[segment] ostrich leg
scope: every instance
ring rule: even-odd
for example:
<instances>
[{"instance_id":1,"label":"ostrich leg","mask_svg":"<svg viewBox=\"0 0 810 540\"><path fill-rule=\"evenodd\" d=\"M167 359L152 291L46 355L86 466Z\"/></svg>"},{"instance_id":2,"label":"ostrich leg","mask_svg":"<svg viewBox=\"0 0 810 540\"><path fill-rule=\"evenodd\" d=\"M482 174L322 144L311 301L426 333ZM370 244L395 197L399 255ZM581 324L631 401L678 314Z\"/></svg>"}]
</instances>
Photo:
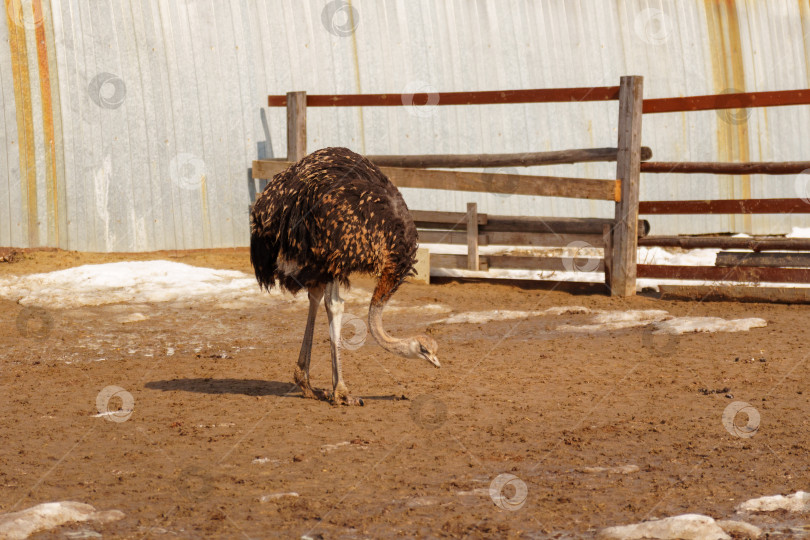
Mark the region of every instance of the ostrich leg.
<instances>
[{"instance_id":1,"label":"ostrich leg","mask_svg":"<svg viewBox=\"0 0 810 540\"><path fill-rule=\"evenodd\" d=\"M304 397L318 399L324 399L326 395L324 391L319 389L317 390L313 389L310 383L309 376L310 363L314 329L314 325L318 307L324 295L324 286L321 285L316 288L308 289L309 307L308 318L301 349L294 375L294 379L296 383L301 389Z\"/></svg>"},{"instance_id":2,"label":"ostrich leg","mask_svg":"<svg viewBox=\"0 0 810 540\"><path fill-rule=\"evenodd\" d=\"M333 392L331 397L333 404L360 405L364 404L362 399L350 396L343 379L340 360L342 317L344 309L344 302L339 295L339 284L336 280L326 285L325 304L329 323L331 348L332 368Z\"/></svg>"}]
</instances>

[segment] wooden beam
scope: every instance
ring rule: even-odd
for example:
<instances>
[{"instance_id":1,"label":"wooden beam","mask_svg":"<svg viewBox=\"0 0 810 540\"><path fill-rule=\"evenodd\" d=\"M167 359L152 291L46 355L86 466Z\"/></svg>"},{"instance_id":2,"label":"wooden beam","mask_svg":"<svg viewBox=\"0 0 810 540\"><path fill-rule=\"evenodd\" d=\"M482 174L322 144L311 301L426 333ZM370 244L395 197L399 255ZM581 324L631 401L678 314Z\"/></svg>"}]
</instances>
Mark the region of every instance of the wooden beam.
<instances>
[{"instance_id":1,"label":"wooden beam","mask_svg":"<svg viewBox=\"0 0 810 540\"><path fill-rule=\"evenodd\" d=\"M613 246L610 290L612 295L624 297L635 295L638 228L641 131L643 91L643 76L623 76L620 81L617 177L620 182L621 194L615 208L615 223L613 231Z\"/></svg>"},{"instance_id":2,"label":"wooden beam","mask_svg":"<svg viewBox=\"0 0 810 540\"><path fill-rule=\"evenodd\" d=\"M735 267L731 268L711 266L644 265L643 265L637 265L638 278L680 279L687 280L720 281L732 281L758 283L763 282L788 283L810 283L810 269L800 268L773 268L751 267Z\"/></svg>"},{"instance_id":3,"label":"wooden beam","mask_svg":"<svg viewBox=\"0 0 810 540\"><path fill-rule=\"evenodd\" d=\"M603 263L605 278L605 285L610 288L612 269L613 243L613 228L612 224L604 224L603 229L604 257Z\"/></svg>"},{"instance_id":4,"label":"wooden beam","mask_svg":"<svg viewBox=\"0 0 810 540\"><path fill-rule=\"evenodd\" d=\"M449 225L461 225L461 229L466 227L467 212L452 212L430 211L411 210L410 212L413 219L420 228L443 228ZM484 213L477 213L477 219L478 225L485 225L488 219L488 215ZM434 224L438 226L432 227L424 226L423 223Z\"/></svg>"},{"instance_id":5,"label":"wooden beam","mask_svg":"<svg viewBox=\"0 0 810 540\"><path fill-rule=\"evenodd\" d=\"M533 256L498 255L479 256L479 267L483 270L496 268L501 269L535 270L568 272L572 266L571 258L557 257ZM431 254L431 263L434 267L445 268L469 269L466 255ZM594 268L592 272L604 272L604 262L600 259Z\"/></svg>"},{"instance_id":6,"label":"wooden beam","mask_svg":"<svg viewBox=\"0 0 810 540\"><path fill-rule=\"evenodd\" d=\"M650 99L644 100L643 109L644 114L656 113L679 112L754 107L797 105L805 105L810 104L810 90L793 90L758 92L731 93L714 95L705 95L685 97Z\"/></svg>"},{"instance_id":7,"label":"wooden beam","mask_svg":"<svg viewBox=\"0 0 810 540\"><path fill-rule=\"evenodd\" d=\"M724 301L747 302L763 302L797 304L810 304L810 288L802 287L764 287L684 285L659 285L661 297L667 299L683 299L691 301Z\"/></svg>"},{"instance_id":8,"label":"wooden beam","mask_svg":"<svg viewBox=\"0 0 810 540\"><path fill-rule=\"evenodd\" d=\"M478 213L478 228L480 233L497 232L526 232L569 234L600 234L606 226L613 227L614 219L600 218L573 218L518 216L501 216ZM445 229L466 230L467 213L461 212L410 211L418 229ZM646 220L639 220L638 227L639 238L646 236L650 230L650 223Z\"/></svg>"},{"instance_id":9,"label":"wooden beam","mask_svg":"<svg viewBox=\"0 0 810 540\"><path fill-rule=\"evenodd\" d=\"M610 180L541 176L497 174L470 172L412 169L382 167L382 172L388 176L394 184L400 187L465 191L544 196L615 201L617 180ZM258 160L253 162L253 178L268 179L289 167L293 163L267 160Z\"/></svg>"},{"instance_id":10,"label":"wooden beam","mask_svg":"<svg viewBox=\"0 0 810 540\"><path fill-rule=\"evenodd\" d=\"M639 206L639 213L647 214L757 214L802 213L810 213L810 202L803 199L738 199L734 200L706 200L684 201L642 201Z\"/></svg>"},{"instance_id":11,"label":"wooden beam","mask_svg":"<svg viewBox=\"0 0 810 540\"><path fill-rule=\"evenodd\" d=\"M311 107L382 106L422 106L428 103L440 105L504 104L601 101L618 99L619 87L591 87L492 91L411 93L327 95L308 95L307 105ZM281 107L286 106L288 96L272 95L268 97L268 107Z\"/></svg>"},{"instance_id":12,"label":"wooden beam","mask_svg":"<svg viewBox=\"0 0 810 540\"><path fill-rule=\"evenodd\" d=\"M286 101L287 109L287 161L292 162L296 162L301 159L306 155L306 92L288 92Z\"/></svg>"},{"instance_id":13,"label":"wooden beam","mask_svg":"<svg viewBox=\"0 0 810 540\"><path fill-rule=\"evenodd\" d=\"M603 247L604 243L602 235L556 234L500 232L478 234L478 245L528 246L549 247L565 247L575 241L582 242L594 247ZM424 230L419 229L418 234L420 243L429 243L467 245L467 232Z\"/></svg>"},{"instance_id":14,"label":"wooden beam","mask_svg":"<svg viewBox=\"0 0 810 540\"><path fill-rule=\"evenodd\" d=\"M641 163L640 170L646 173L681 173L685 174L704 173L737 175L758 174L779 175L798 174L806 171L810 172L810 161L796 161L792 162L741 162L737 163L727 162L651 162Z\"/></svg>"},{"instance_id":15,"label":"wooden beam","mask_svg":"<svg viewBox=\"0 0 810 540\"><path fill-rule=\"evenodd\" d=\"M738 238L725 236L711 237L664 236L650 236L639 239L639 246L677 247L685 249L715 248L720 249L749 249L754 251L771 250L783 250L810 251L810 239L806 238L763 237L755 238Z\"/></svg>"},{"instance_id":16,"label":"wooden beam","mask_svg":"<svg viewBox=\"0 0 810 540\"><path fill-rule=\"evenodd\" d=\"M467 233L467 268L470 270L479 270L478 230L477 207L477 203L471 202L467 204L466 235Z\"/></svg>"},{"instance_id":17,"label":"wooden beam","mask_svg":"<svg viewBox=\"0 0 810 540\"><path fill-rule=\"evenodd\" d=\"M371 155L365 157L380 167L427 168L472 168L521 167L590 162L616 162L617 148L591 148L556 151L516 153L508 154L441 154L419 155ZM646 160L652 158L652 152L650 148L643 146L641 159Z\"/></svg>"},{"instance_id":18,"label":"wooden beam","mask_svg":"<svg viewBox=\"0 0 810 540\"><path fill-rule=\"evenodd\" d=\"M719 252L716 257L715 266L725 267L748 266L746 267L805 268L810 268L810 253L781 253L769 252L765 253L745 252Z\"/></svg>"}]
</instances>

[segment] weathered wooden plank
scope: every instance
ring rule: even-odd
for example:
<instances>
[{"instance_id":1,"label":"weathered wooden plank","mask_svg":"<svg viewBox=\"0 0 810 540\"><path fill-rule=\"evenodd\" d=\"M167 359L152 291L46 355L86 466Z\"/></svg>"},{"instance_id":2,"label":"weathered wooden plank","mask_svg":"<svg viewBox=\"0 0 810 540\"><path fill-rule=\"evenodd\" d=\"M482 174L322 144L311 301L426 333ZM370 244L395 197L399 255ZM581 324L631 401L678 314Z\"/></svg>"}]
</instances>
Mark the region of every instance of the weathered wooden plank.
<instances>
[{"instance_id":1,"label":"weathered wooden plank","mask_svg":"<svg viewBox=\"0 0 810 540\"><path fill-rule=\"evenodd\" d=\"M750 249L754 251L773 250L783 250L810 251L810 239L806 238L762 237L757 238L713 237L663 236L649 236L638 240L640 246L678 247L685 249L707 248L730 249Z\"/></svg>"},{"instance_id":2,"label":"weathered wooden plank","mask_svg":"<svg viewBox=\"0 0 810 540\"><path fill-rule=\"evenodd\" d=\"M715 266L726 267L746 266L753 267L761 267L810 268L810 253L784 253L768 252L764 253L748 252L719 252L716 257Z\"/></svg>"},{"instance_id":3,"label":"weathered wooden plank","mask_svg":"<svg viewBox=\"0 0 810 540\"><path fill-rule=\"evenodd\" d=\"M508 269L554 271L564 272L584 265L577 259L558 257L495 255L479 256L479 266L481 270L494 269ZM468 269L467 255L437 254L431 254L431 261L432 267ZM593 267L593 272L604 272L604 262L600 259L597 264L585 263L589 269Z\"/></svg>"},{"instance_id":4,"label":"weathered wooden plank","mask_svg":"<svg viewBox=\"0 0 810 540\"><path fill-rule=\"evenodd\" d=\"M533 152L502 154L443 154L421 155L372 155L366 156L369 160L381 167L385 166L407 168L471 168L480 167L485 168L515 166L523 167L559 164L569 164L587 162L616 162L617 148L590 148L543 152ZM641 160L648 160L653 156L650 147L642 147Z\"/></svg>"},{"instance_id":5,"label":"weathered wooden plank","mask_svg":"<svg viewBox=\"0 0 810 540\"><path fill-rule=\"evenodd\" d=\"M399 187L513 194L575 198L583 199L615 201L617 180L610 180L541 176L497 174L470 172L412 169L384 167L380 169ZM253 161L253 178L268 179L289 167L293 163L265 160Z\"/></svg>"},{"instance_id":6,"label":"weathered wooden plank","mask_svg":"<svg viewBox=\"0 0 810 540\"><path fill-rule=\"evenodd\" d=\"M602 235L558 234L499 232L478 234L478 246L491 245L518 246L565 247L574 242L583 242L590 246L603 248L604 242ZM418 233L420 243L431 243L467 245L467 240L466 232L427 230L419 229Z\"/></svg>"},{"instance_id":7,"label":"weathered wooden plank","mask_svg":"<svg viewBox=\"0 0 810 540\"><path fill-rule=\"evenodd\" d=\"M789 213L810 213L810 202L803 199L734 199L732 200L705 200L683 201L642 201L639 205L639 213L651 215L674 214L766 214Z\"/></svg>"},{"instance_id":8,"label":"weathered wooden plank","mask_svg":"<svg viewBox=\"0 0 810 540\"><path fill-rule=\"evenodd\" d=\"M796 90L734 93L670 98L646 99L643 104L643 110L644 114L655 113L678 112L755 107L798 105L805 105L810 104L810 89Z\"/></svg>"},{"instance_id":9,"label":"weathered wooden plank","mask_svg":"<svg viewBox=\"0 0 810 540\"><path fill-rule=\"evenodd\" d=\"M631 296L635 294L638 227L641 132L643 89L643 76L623 76L620 81L618 144L617 177L620 181L621 195L615 207L615 223L613 231L613 247L610 289L613 296Z\"/></svg>"},{"instance_id":10,"label":"weathered wooden plank","mask_svg":"<svg viewBox=\"0 0 810 540\"><path fill-rule=\"evenodd\" d=\"M479 270L478 230L477 209L477 203L471 202L467 204L466 228L467 240L467 268L470 270Z\"/></svg>"},{"instance_id":11,"label":"weathered wooden plank","mask_svg":"<svg viewBox=\"0 0 810 540\"><path fill-rule=\"evenodd\" d=\"M466 227L467 212L452 212L430 211L410 210L413 221L425 228L441 228L442 225L451 225L460 224L462 228ZM487 224L488 215L484 213L478 213L477 218L479 226ZM440 225L436 227L430 227L422 225L426 223Z\"/></svg>"},{"instance_id":12,"label":"weathered wooden plank","mask_svg":"<svg viewBox=\"0 0 810 540\"><path fill-rule=\"evenodd\" d=\"M793 161L791 162L741 162L737 163L731 162L651 162L641 163L640 170L646 173L681 173L686 174L703 173L736 175L759 174L779 175L798 174L810 169L810 161Z\"/></svg>"},{"instance_id":13,"label":"weathered wooden plank","mask_svg":"<svg viewBox=\"0 0 810 540\"><path fill-rule=\"evenodd\" d=\"M778 268L744 267L690 266L663 265L637 265L637 277L644 278L677 279L715 281L735 281L756 283L761 282L794 283L810 283L810 269L800 268Z\"/></svg>"},{"instance_id":14,"label":"weathered wooden plank","mask_svg":"<svg viewBox=\"0 0 810 540\"><path fill-rule=\"evenodd\" d=\"M659 285L661 297L667 299L678 299L706 301L765 302L775 303L804 304L810 303L810 288L802 287L758 287L736 286L674 285Z\"/></svg>"},{"instance_id":15,"label":"weathered wooden plank","mask_svg":"<svg viewBox=\"0 0 810 540\"><path fill-rule=\"evenodd\" d=\"M287 109L287 160L291 162L296 162L301 159L306 155L306 117L307 97L306 92L288 92L286 101Z\"/></svg>"},{"instance_id":16,"label":"weathered wooden plank","mask_svg":"<svg viewBox=\"0 0 810 540\"><path fill-rule=\"evenodd\" d=\"M591 87L517 90L499 91L447 92L402 94L398 93L382 94L316 95L308 95L306 104L311 107L360 106L394 106L413 105L420 106L428 103L440 105L502 104L600 101L618 100L619 87ZM282 107L287 105L287 96L271 94L268 98L268 107Z\"/></svg>"},{"instance_id":17,"label":"weathered wooden plank","mask_svg":"<svg viewBox=\"0 0 810 540\"><path fill-rule=\"evenodd\" d=\"M605 276L605 285L610 288L612 269L613 243L613 228L612 224L604 224L603 229L604 257L603 265Z\"/></svg>"}]
</instances>

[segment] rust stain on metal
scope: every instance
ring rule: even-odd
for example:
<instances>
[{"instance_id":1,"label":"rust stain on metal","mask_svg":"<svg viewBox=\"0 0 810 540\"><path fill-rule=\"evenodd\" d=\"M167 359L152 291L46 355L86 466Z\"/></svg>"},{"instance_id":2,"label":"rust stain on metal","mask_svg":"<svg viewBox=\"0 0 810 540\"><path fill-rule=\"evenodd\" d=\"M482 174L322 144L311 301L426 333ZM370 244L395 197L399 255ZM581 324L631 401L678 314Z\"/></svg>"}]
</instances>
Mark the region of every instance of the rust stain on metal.
<instances>
[{"instance_id":1,"label":"rust stain on metal","mask_svg":"<svg viewBox=\"0 0 810 540\"><path fill-rule=\"evenodd\" d=\"M24 26L23 6L20 0L5 0L5 7L12 64L13 83L16 109L16 117L21 183L24 188L22 195L23 213L27 215L28 246L35 247L39 245L35 159L35 148L31 93L27 50Z\"/></svg>"},{"instance_id":2,"label":"rust stain on metal","mask_svg":"<svg viewBox=\"0 0 810 540\"><path fill-rule=\"evenodd\" d=\"M745 78L739 22L735 0L704 0L707 17L709 44L714 88L717 93L745 92ZM720 113L717 132L718 152L720 159L726 161L750 161L748 133L747 109L733 109L727 112ZM737 176L727 179L727 188L729 196L747 199L751 197L750 175ZM743 231L750 232L752 224L750 216L742 216ZM729 216L729 230L738 230L734 216ZM734 188L739 184L739 191Z\"/></svg>"},{"instance_id":3,"label":"rust stain on metal","mask_svg":"<svg viewBox=\"0 0 810 540\"><path fill-rule=\"evenodd\" d=\"M41 0L32 0L34 21L38 21L35 30L43 120L43 126L46 148L45 155L47 196L49 244L59 245L58 191L55 160L56 152L55 145L53 111L48 53L45 32L44 18Z\"/></svg>"}]
</instances>

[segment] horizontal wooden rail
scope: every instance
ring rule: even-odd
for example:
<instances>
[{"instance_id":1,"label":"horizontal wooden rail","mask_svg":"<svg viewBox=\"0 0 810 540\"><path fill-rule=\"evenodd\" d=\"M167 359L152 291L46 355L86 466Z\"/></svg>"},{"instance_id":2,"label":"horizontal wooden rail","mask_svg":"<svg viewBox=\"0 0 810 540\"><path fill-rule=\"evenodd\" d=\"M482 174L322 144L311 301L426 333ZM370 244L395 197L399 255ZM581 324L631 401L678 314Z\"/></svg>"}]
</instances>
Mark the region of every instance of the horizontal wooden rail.
<instances>
[{"instance_id":1,"label":"horizontal wooden rail","mask_svg":"<svg viewBox=\"0 0 810 540\"><path fill-rule=\"evenodd\" d=\"M370 94L324 95L307 94L306 107L347 107L370 106L414 106L437 105L472 105L535 103L601 101L618 100L619 86L610 87L593 87L537 89L498 91L448 92L433 92ZM284 107L287 103L287 95L272 95L267 98L269 107Z\"/></svg>"},{"instance_id":2,"label":"horizontal wooden rail","mask_svg":"<svg viewBox=\"0 0 810 540\"><path fill-rule=\"evenodd\" d=\"M505 154L458 154L436 155L372 155L366 156L369 160L379 166L414 168L471 168L480 167L484 168L507 167L521 167L592 162L615 162L617 158L617 148L592 148L542 152L532 152ZM652 156L652 150L648 147L642 147L641 160L649 160Z\"/></svg>"},{"instance_id":3,"label":"horizontal wooden rail","mask_svg":"<svg viewBox=\"0 0 810 540\"><path fill-rule=\"evenodd\" d=\"M641 163L641 172L650 173L682 173L689 174L700 173L737 175L758 174L780 175L797 174L806 171L810 172L810 161L794 161L792 162L741 162L737 163L729 162L647 162Z\"/></svg>"},{"instance_id":4,"label":"horizontal wooden rail","mask_svg":"<svg viewBox=\"0 0 810 540\"><path fill-rule=\"evenodd\" d=\"M578 178L482 173L383 167L382 170L397 187L465 191L522 195L548 196L597 200L616 201L620 195L618 180L603 180ZM253 162L253 178L268 179L289 167L293 163L261 160Z\"/></svg>"},{"instance_id":5,"label":"horizontal wooden rail","mask_svg":"<svg viewBox=\"0 0 810 540\"><path fill-rule=\"evenodd\" d=\"M643 201L639 203L639 214L750 214L804 213L810 213L810 202L802 199L738 199L736 200L711 200L689 201Z\"/></svg>"},{"instance_id":6,"label":"horizontal wooden rail","mask_svg":"<svg viewBox=\"0 0 810 540\"><path fill-rule=\"evenodd\" d=\"M575 241L584 243L597 248L604 247L604 237L600 235L569 234L520 233L514 232L492 232L478 235L478 246L493 245L516 246L561 247L566 247ZM468 241L466 232L457 231L425 230L419 229L418 234L420 244L446 244L467 245Z\"/></svg>"},{"instance_id":7,"label":"horizontal wooden rail","mask_svg":"<svg viewBox=\"0 0 810 540\"><path fill-rule=\"evenodd\" d=\"M765 302L774 303L806 304L810 302L810 288L804 287L758 287L736 286L729 285L720 287L707 285L662 285L659 288L662 298L669 299L679 299L705 301Z\"/></svg>"},{"instance_id":8,"label":"horizontal wooden rail","mask_svg":"<svg viewBox=\"0 0 810 540\"><path fill-rule=\"evenodd\" d=\"M774 106L803 105L810 104L810 89L794 90L733 93L684 97L649 99L645 99L643 103L643 114L726 109Z\"/></svg>"},{"instance_id":9,"label":"horizontal wooden rail","mask_svg":"<svg viewBox=\"0 0 810 540\"><path fill-rule=\"evenodd\" d=\"M478 230L483 233L490 232L527 232L569 234L599 234L603 232L605 226L612 227L615 221L608 218L570 218L546 217L503 216L477 213ZM465 230L467 213L462 212L410 211L418 229L446 229ZM646 236L651 229L648 220L639 220L639 236Z\"/></svg>"},{"instance_id":10,"label":"horizontal wooden rail","mask_svg":"<svg viewBox=\"0 0 810 540\"><path fill-rule=\"evenodd\" d=\"M591 259L586 257L567 258L563 257L527 256L499 255L490 255L488 256L479 256L479 270L487 270L495 268L502 269L509 269L555 271L579 271L604 272L604 261L600 258ZM431 267L467 269L467 255L431 254Z\"/></svg>"},{"instance_id":11,"label":"horizontal wooden rail","mask_svg":"<svg viewBox=\"0 0 810 540\"><path fill-rule=\"evenodd\" d=\"M785 238L781 237L763 238L709 237L667 236L649 236L639 239L638 246L678 247L685 249L705 249L709 248L724 249L749 249L754 251L773 250L783 250L810 251L810 238Z\"/></svg>"},{"instance_id":12,"label":"horizontal wooden rail","mask_svg":"<svg viewBox=\"0 0 810 540\"><path fill-rule=\"evenodd\" d=\"M726 267L746 266L747 267L781 267L810 268L810 253L776 253L772 252L764 253L738 252L719 252L716 257L715 266Z\"/></svg>"},{"instance_id":13,"label":"horizontal wooden rail","mask_svg":"<svg viewBox=\"0 0 810 540\"><path fill-rule=\"evenodd\" d=\"M733 267L733 268L710 266L644 265L644 264L637 265L637 277L642 278L673 279L713 281L732 281L757 283L764 282L789 283L810 283L810 269L796 268Z\"/></svg>"}]
</instances>

